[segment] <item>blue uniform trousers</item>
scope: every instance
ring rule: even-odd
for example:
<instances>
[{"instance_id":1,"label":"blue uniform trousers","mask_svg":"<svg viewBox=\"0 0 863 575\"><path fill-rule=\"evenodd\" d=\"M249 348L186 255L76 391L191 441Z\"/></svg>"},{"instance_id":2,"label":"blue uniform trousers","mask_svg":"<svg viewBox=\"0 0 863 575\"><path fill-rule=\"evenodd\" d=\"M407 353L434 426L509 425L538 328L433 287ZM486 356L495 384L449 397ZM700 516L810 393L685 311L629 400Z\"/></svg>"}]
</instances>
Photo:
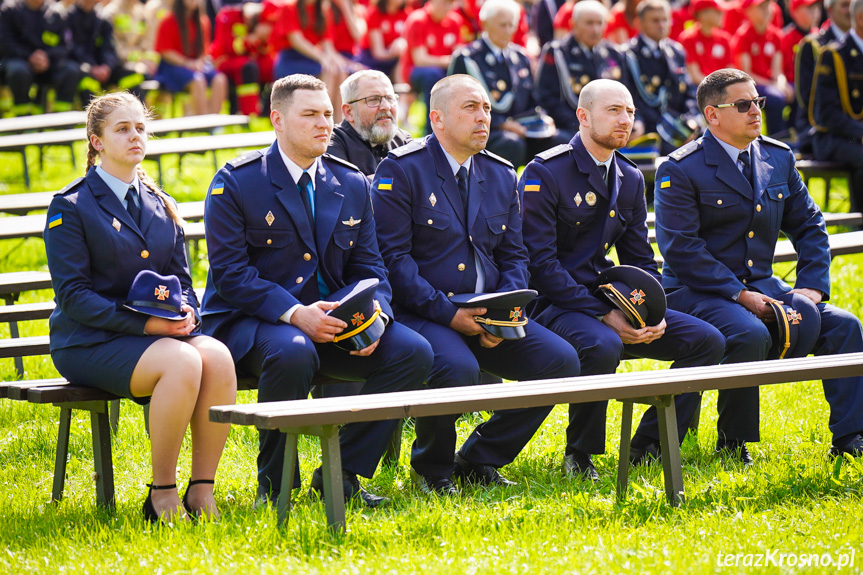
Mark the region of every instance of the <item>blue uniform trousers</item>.
<instances>
[{"instance_id":1,"label":"blue uniform trousers","mask_svg":"<svg viewBox=\"0 0 863 575\"><path fill-rule=\"evenodd\" d=\"M409 78L410 83L414 90L421 94L426 107L426 123L424 129L424 135L428 135L432 134L432 130L429 115L431 110L430 103L430 93L433 86L447 75L447 70L443 68L433 67L414 67Z\"/></svg>"},{"instance_id":2,"label":"blue uniform trousers","mask_svg":"<svg viewBox=\"0 0 863 575\"><path fill-rule=\"evenodd\" d=\"M615 372L623 357L646 358L673 362L672 368L701 366L718 364L722 357L724 345L722 334L708 323L682 313L668 310L665 317L667 326L664 336L648 344L625 345L613 330L594 317L578 312L571 311L560 314L551 321L548 327L569 342L577 350L582 366L582 375L610 374ZM607 401L570 404L570 421L567 430L567 455L576 450L587 453L604 453L605 441ZM688 393L675 397L679 438L683 438L699 401L697 393ZM644 415L636 433L654 439L659 438L656 408L651 407Z\"/></svg>"},{"instance_id":3,"label":"blue uniform trousers","mask_svg":"<svg viewBox=\"0 0 863 575\"><path fill-rule=\"evenodd\" d=\"M254 348L238 363L240 369L259 377L258 400L263 402L305 399L308 395L312 379L317 372L336 379L365 380L361 393L368 394L409 390L424 380L432 365L432 349L422 337L399 323L390 323L374 352L368 357L354 356L330 343L316 344L297 328L291 325L260 322L255 334ZM342 470L368 478L372 476L400 420L344 424L340 431ZM278 490L281 483L286 435L277 431L261 431L258 461L258 482L265 488ZM293 486L300 487L298 470ZM253 317L239 321L260 321Z\"/></svg>"},{"instance_id":4,"label":"blue uniform trousers","mask_svg":"<svg viewBox=\"0 0 863 575\"><path fill-rule=\"evenodd\" d=\"M430 388L442 389L480 384L480 371L485 371L505 379L522 381L540 379L578 376L580 371L578 357L568 345L537 323L531 322L525 326L526 337L519 340L505 340L496 347L489 349L481 347L477 337L466 337L452 329L416 316L403 314L399 319L426 338L434 351L434 362L428 382ZM470 462L498 468L511 463L539 428L553 406L545 407L496 411L489 420L477 426L460 450L461 455ZM454 455L457 437L455 426L459 414L419 418L416 422L416 440L412 448L411 465L418 473L429 480L451 476L454 468Z\"/></svg>"},{"instance_id":5,"label":"blue uniform trousers","mask_svg":"<svg viewBox=\"0 0 863 575\"><path fill-rule=\"evenodd\" d=\"M765 360L771 345L771 336L765 324L741 305L719 297L708 297L694 304L686 312L703 319L718 328L726 337L726 348L722 363L733 363ZM719 391L718 400L718 432L728 440L759 441L759 391L757 387ZM829 427L835 438L863 431L863 377L850 377L822 381L825 397L831 409ZM821 332L813 350L815 356L858 352L863 351L863 333L859 320L850 313L831 305L822 303L817 306L821 314ZM669 305L674 302L673 294L669 299Z\"/></svg>"}]
</instances>

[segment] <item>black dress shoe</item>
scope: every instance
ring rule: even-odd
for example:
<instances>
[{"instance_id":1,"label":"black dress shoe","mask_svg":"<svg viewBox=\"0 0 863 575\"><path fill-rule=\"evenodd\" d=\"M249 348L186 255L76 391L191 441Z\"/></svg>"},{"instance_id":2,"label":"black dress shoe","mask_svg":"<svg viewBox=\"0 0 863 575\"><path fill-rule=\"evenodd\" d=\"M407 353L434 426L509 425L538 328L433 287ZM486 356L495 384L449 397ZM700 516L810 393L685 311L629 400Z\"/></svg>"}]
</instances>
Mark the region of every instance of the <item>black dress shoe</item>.
<instances>
[{"instance_id":1,"label":"black dress shoe","mask_svg":"<svg viewBox=\"0 0 863 575\"><path fill-rule=\"evenodd\" d=\"M564 457L564 472L566 476L575 479L584 479L595 483L599 481L599 476L592 461L590 454L575 450L572 452Z\"/></svg>"},{"instance_id":2,"label":"black dress shoe","mask_svg":"<svg viewBox=\"0 0 863 575\"><path fill-rule=\"evenodd\" d=\"M268 506L272 507L274 510L277 509L277 502L280 492L280 490L273 489L259 484L257 488L256 497L252 507L256 511L267 507Z\"/></svg>"},{"instance_id":3,"label":"black dress shoe","mask_svg":"<svg viewBox=\"0 0 863 575\"><path fill-rule=\"evenodd\" d=\"M348 473L342 470L344 495L346 503L355 499L367 507L374 508L386 505L390 503L390 499L368 492L360 486L357 475ZM325 497L324 489L322 468L320 467L313 472L309 493L309 497L318 497L322 499Z\"/></svg>"},{"instance_id":4,"label":"black dress shoe","mask_svg":"<svg viewBox=\"0 0 863 575\"><path fill-rule=\"evenodd\" d=\"M720 441L717 442L716 453L726 460L742 463L746 467L754 465L754 460L749 452L745 442L734 440Z\"/></svg>"},{"instance_id":5,"label":"black dress shoe","mask_svg":"<svg viewBox=\"0 0 863 575\"><path fill-rule=\"evenodd\" d=\"M639 444L633 438L633 442L630 447L629 461L631 466L635 467L641 464L647 464L661 460L661 453L659 441L651 441L645 444L641 447L635 447Z\"/></svg>"},{"instance_id":6,"label":"black dress shoe","mask_svg":"<svg viewBox=\"0 0 863 575\"><path fill-rule=\"evenodd\" d=\"M516 485L516 483L506 479L501 475L497 469L491 466L472 463L466 460L457 452L454 459L455 465L453 476L465 482L488 486L494 485L503 486L509 486Z\"/></svg>"},{"instance_id":7,"label":"black dress shoe","mask_svg":"<svg viewBox=\"0 0 863 575\"><path fill-rule=\"evenodd\" d=\"M148 488L148 493L142 507L143 516L145 520L151 523L157 523L162 519L156 511L152 501L152 490L165 490L176 489L176 484L166 485L161 485L147 484ZM185 513L180 512L176 519L188 519L185 515ZM166 517L165 521L170 521L175 517Z\"/></svg>"},{"instance_id":8,"label":"black dress shoe","mask_svg":"<svg viewBox=\"0 0 863 575\"><path fill-rule=\"evenodd\" d=\"M198 519L200 517L200 513L192 510L188 502L189 491L192 486L199 484L214 484L214 480L203 479L195 480L190 480L186 490L182 499L183 506L190 517L194 519Z\"/></svg>"},{"instance_id":9,"label":"black dress shoe","mask_svg":"<svg viewBox=\"0 0 863 575\"><path fill-rule=\"evenodd\" d=\"M830 449L830 455L836 457L846 453L850 454L853 457L857 457L863 455L863 436L858 433L840 438L834 441L834 445Z\"/></svg>"},{"instance_id":10,"label":"black dress shoe","mask_svg":"<svg viewBox=\"0 0 863 575\"><path fill-rule=\"evenodd\" d=\"M413 481L424 493L441 496L457 496L458 492L457 488L450 477L435 478L435 479L423 477L411 467L410 474Z\"/></svg>"}]
</instances>

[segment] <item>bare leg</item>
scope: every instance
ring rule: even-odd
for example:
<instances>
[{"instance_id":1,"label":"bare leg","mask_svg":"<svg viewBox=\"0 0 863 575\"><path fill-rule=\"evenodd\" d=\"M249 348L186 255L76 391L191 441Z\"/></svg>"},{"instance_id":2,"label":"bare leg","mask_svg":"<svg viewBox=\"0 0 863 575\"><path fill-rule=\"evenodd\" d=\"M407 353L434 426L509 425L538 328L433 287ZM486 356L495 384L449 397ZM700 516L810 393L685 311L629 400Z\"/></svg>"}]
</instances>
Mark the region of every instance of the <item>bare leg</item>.
<instances>
[{"instance_id":1,"label":"bare leg","mask_svg":"<svg viewBox=\"0 0 863 575\"><path fill-rule=\"evenodd\" d=\"M206 88L207 90L206 82L203 77L197 77L187 85L190 95L193 115L199 115L205 113L207 106Z\"/></svg>"},{"instance_id":2,"label":"bare leg","mask_svg":"<svg viewBox=\"0 0 863 575\"><path fill-rule=\"evenodd\" d=\"M223 104L227 98L228 86L227 77L223 74L219 73L213 78L210 89L211 91L207 107L207 113L214 114L220 113Z\"/></svg>"},{"instance_id":3,"label":"bare leg","mask_svg":"<svg viewBox=\"0 0 863 575\"><path fill-rule=\"evenodd\" d=\"M176 339L164 338L154 343L144 352L133 373L130 384L131 394L136 397L152 396L150 406L150 434L154 485L168 485L176 483L176 466L183 439L196 404L200 386L202 369L202 358L194 347ZM159 515L165 517L186 517L176 489L152 491L153 506Z\"/></svg>"},{"instance_id":4,"label":"bare leg","mask_svg":"<svg viewBox=\"0 0 863 575\"><path fill-rule=\"evenodd\" d=\"M214 479L219 461L231 425L214 423L209 420L209 410L210 406L234 404L236 400L236 376L233 361L227 348L220 341L207 337L195 337L186 341L200 353L203 366L200 389L191 420L192 442L193 450L191 480ZM219 516L213 494L213 484L197 484L189 490L187 501L191 509L216 520Z\"/></svg>"}]
</instances>

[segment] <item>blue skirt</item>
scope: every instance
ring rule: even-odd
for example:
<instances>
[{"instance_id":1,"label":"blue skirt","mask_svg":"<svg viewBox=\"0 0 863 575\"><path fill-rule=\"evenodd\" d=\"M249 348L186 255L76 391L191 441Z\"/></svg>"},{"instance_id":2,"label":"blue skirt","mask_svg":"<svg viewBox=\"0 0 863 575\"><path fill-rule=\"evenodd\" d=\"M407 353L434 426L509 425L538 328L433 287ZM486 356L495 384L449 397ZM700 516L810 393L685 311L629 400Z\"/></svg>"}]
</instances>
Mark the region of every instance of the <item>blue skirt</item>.
<instances>
[{"instance_id":1,"label":"blue skirt","mask_svg":"<svg viewBox=\"0 0 863 575\"><path fill-rule=\"evenodd\" d=\"M52 351L51 356L55 366L62 376L75 385L94 387L134 401L143 405L149 403L150 397L133 397L130 390L130 381L134 370L145 351L154 343L163 337L156 336L123 335L106 342L90 346L76 346Z\"/></svg>"},{"instance_id":2,"label":"blue skirt","mask_svg":"<svg viewBox=\"0 0 863 575\"><path fill-rule=\"evenodd\" d=\"M322 67L320 63L307 57L294 49L281 50L277 57L274 66L274 78L279 79L294 74L306 74L317 77L321 74Z\"/></svg>"},{"instance_id":3,"label":"blue skirt","mask_svg":"<svg viewBox=\"0 0 863 575\"><path fill-rule=\"evenodd\" d=\"M182 92L195 78L199 74L203 76L208 86L212 83L213 79L219 72L209 65L203 72L197 72L185 67L173 65L162 60L160 64L154 79L158 81L163 89L173 93Z\"/></svg>"},{"instance_id":4,"label":"blue skirt","mask_svg":"<svg viewBox=\"0 0 863 575\"><path fill-rule=\"evenodd\" d=\"M355 60L370 69L377 70L391 77L393 71L399 60L398 58L387 60L375 59L369 49L363 49Z\"/></svg>"}]
</instances>

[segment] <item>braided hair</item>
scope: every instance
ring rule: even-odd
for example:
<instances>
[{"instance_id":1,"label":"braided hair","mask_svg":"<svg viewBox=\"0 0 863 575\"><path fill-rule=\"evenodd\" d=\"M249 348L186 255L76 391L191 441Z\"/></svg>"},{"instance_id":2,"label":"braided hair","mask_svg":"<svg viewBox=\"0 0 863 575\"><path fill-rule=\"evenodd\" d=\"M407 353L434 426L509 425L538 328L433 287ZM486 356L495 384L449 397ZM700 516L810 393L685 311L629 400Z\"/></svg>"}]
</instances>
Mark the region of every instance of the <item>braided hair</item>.
<instances>
[{"instance_id":1,"label":"braided hair","mask_svg":"<svg viewBox=\"0 0 863 575\"><path fill-rule=\"evenodd\" d=\"M128 91L122 91L103 95L93 99L86 109L87 116L86 125L87 140L88 144L86 173L94 166L100 155L93 145L91 135L102 137L108 116L117 109L126 106L139 106L143 111L146 122L153 119L152 111L145 106L140 100ZM168 214L179 226L183 226L184 222L178 212L174 202L155 182L144 169L140 163L136 169L137 176L144 185L159 198Z\"/></svg>"}]
</instances>

